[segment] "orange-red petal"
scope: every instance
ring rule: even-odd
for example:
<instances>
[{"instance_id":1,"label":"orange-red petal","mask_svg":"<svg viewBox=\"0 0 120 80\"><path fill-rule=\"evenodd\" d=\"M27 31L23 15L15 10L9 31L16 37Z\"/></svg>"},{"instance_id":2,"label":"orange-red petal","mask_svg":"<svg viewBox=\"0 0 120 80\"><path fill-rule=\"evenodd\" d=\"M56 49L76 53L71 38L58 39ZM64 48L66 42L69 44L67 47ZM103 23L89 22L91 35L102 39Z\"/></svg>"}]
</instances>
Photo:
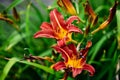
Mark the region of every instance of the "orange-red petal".
<instances>
[{"instance_id":1,"label":"orange-red petal","mask_svg":"<svg viewBox=\"0 0 120 80\"><path fill-rule=\"evenodd\" d=\"M59 46L53 46L54 49L58 52L62 54L62 58L63 58L65 62L67 62L69 57L68 53L63 49Z\"/></svg>"},{"instance_id":2,"label":"orange-red petal","mask_svg":"<svg viewBox=\"0 0 120 80\"><path fill-rule=\"evenodd\" d=\"M69 30L67 31L71 32L75 32L83 34L81 33L83 33L82 30L75 26L71 24L69 26Z\"/></svg>"},{"instance_id":3,"label":"orange-red petal","mask_svg":"<svg viewBox=\"0 0 120 80\"><path fill-rule=\"evenodd\" d=\"M56 71L61 70L66 68L65 64L63 63L65 62L57 62L56 64L52 65L52 68L56 70Z\"/></svg>"},{"instance_id":4,"label":"orange-red petal","mask_svg":"<svg viewBox=\"0 0 120 80\"><path fill-rule=\"evenodd\" d=\"M75 77L82 72L82 69L80 68L72 68L72 76Z\"/></svg>"},{"instance_id":5,"label":"orange-red petal","mask_svg":"<svg viewBox=\"0 0 120 80\"><path fill-rule=\"evenodd\" d=\"M70 50L72 50L74 55L79 55L77 53L76 46L73 44L69 44L68 46Z\"/></svg>"},{"instance_id":6,"label":"orange-red petal","mask_svg":"<svg viewBox=\"0 0 120 80\"><path fill-rule=\"evenodd\" d=\"M74 20L78 20L76 21L80 22L80 18L77 16L71 16L67 19L66 24L71 24Z\"/></svg>"},{"instance_id":7,"label":"orange-red petal","mask_svg":"<svg viewBox=\"0 0 120 80\"><path fill-rule=\"evenodd\" d=\"M64 18L61 14L61 13L58 12L57 9L55 9L50 12L50 17L51 23L53 27L53 29L57 31L59 29L60 29L61 26L63 28L66 29L65 25L66 27L65 23Z\"/></svg>"},{"instance_id":8,"label":"orange-red petal","mask_svg":"<svg viewBox=\"0 0 120 80\"><path fill-rule=\"evenodd\" d=\"M34 38L43 37L51 38L55 38L55 34L54 34L53 30L51 30L47 29L49 30L44 30L38 31L38 32L34 34Z\"/></svg>"},{"instance_id":9,"label":"orange-red petal","mask_svg":"<svg viewBox=\"0 0 120 80\"><path fill-rule=\"evenodd\" d=\"M95 72L95 71L94 67L88 64L86 64L83 66L83 70L87 70L90 74L90 76L93 76Z\"/></svg>"},{"instance_id":10,"label":"orange-red petal","mask_svg":"<svg viewBox=\"0 0 120 80\"><path fill-rule=\"evenodd\" d=\"M52 25L50 23L44 22L43 22L40 27L42 30L46 30L51 29L52 31Z\"/></svg>"}]
</instances>

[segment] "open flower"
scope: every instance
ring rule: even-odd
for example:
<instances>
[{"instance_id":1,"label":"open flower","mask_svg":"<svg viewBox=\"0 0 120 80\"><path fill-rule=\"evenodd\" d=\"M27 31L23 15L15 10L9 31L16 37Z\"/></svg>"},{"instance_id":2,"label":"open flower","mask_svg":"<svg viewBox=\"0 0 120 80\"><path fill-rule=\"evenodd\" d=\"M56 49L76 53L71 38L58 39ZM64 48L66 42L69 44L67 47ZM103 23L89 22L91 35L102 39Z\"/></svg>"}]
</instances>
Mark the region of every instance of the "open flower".
<instances>
[{"instance_id":1,"label":"open flower","mask_svg":"<svg viewBox=\"0 0 120 80\"><path fill-rule=\"evenodd\" d=\"M71 1L72 0L58 0L57 2L59 6L70 14L73 15L77 15L77 13Z\"/></svg>"},{"instance_id":2,"label":"open flower","mask_svg":"<svg viewBox=\"0 0 120 80\"><path fill-rule=\"evenodd\" d=\"M91 73L89 74L92 76L94 74L95 70L91 65L87 64L86 63L86 56L89 49L92 44L91 40L90 42L89 40L85 48L86 49L81 49L81 50L77 52L76 48L74 44L70 44L66 46L62 47L57 46L53 47L55 50L61 54L62 54L62 58L65 60L63 61L58 62L52 66L56 71L64 69L65 71L67 69L71 71L73 76L74 77L75 77L83 71L81 70L86 70Z\"/></svg>"},{"instance_id":3,"label":"open flower","mask_svg":"<svg viewBox=\"0 0 120 80\"><path fill-rule=\"evenodd\" d=\"M50 19L51 23L43 22L41 26L40 25L41 30L37 32L34 36L34 38L43 37L51 38L55 38L58 42L58 45L62 45L66 43L66 42L73 41L71 37L72 37L72 32L75 32L82 33L82 31L71 23L75 20L78 20L79 22L79 18L76 16L71 16L70 19L69 17L67 21L65 21L62 15L55 9L51 11L50 14Z\"/></svg>"}]
</instances>

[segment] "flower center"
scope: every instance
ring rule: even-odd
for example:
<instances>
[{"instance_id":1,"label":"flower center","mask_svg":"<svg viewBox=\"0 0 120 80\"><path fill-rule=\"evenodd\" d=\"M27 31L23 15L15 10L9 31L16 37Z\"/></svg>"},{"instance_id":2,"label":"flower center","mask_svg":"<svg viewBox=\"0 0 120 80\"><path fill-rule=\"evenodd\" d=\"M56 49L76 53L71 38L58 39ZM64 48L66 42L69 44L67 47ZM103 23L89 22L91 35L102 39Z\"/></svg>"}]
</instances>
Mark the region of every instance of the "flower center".
<instances>
[{"instance_id":1,"label":"flower center","mask_svg":"<svg viewBox=\"0 0 120 80\"><path fill-rule=\"evenodd\" d=\"M65 63L67 67L68 67L81 68L82 68L83 64L82 66L81 59L83 58L79 59L76 59L78 58L74 57L71 59L69 58L67 63Z\"/></svg>"},{"instance_id":2,"label":"flower center","mask_svg":"<svg viewBox=\"0 0 120 80\"><path fill-rule=\"evenodd\" d=\"M60 39L62 39L66 37L67 39L65 40L70 41L71 39L71 37L72 33L67 33L69 32L61 27L59 27L59 28L56 33L57 33L57 37L58 41Z\"/></svg>"}]
</instances>

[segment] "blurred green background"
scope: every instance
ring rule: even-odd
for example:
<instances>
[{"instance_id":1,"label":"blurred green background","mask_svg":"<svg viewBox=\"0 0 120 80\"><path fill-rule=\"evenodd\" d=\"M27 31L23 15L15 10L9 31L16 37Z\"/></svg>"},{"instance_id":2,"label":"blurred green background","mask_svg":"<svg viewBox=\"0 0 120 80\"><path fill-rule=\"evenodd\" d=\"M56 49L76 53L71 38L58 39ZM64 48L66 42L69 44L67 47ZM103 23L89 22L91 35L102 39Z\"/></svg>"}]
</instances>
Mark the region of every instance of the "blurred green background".
<instances>
[{"instance_id":1,"label":"blurred green background","mask_svg":"<svg viewBox=\"0 0 120 80\"><path fill-rule=\"evenodd\" d=\"M24 55L28 56L31 54L35 56L43 56L41 57L47 56L51 56L52 51L51 46L52 45L56 43L57 42L53 39L44 38L34 39L33 36L40 28L39 26L40 26L42 22L49 22L49 14L50 10L56 8L61 11L61 10L57 4L57 0L0 0L0 80L52 80L57 80L63 77L63 73L61 72L56 72L52 69L50 67L51 63L47 61L39 61L35 63L25 61L24 59ZM88 53L87 62L95 67L96 71L93 77L90 77L89 74L84 71L74 79L71 77L68 78L68 80L119 80L120 72L120 55L119 57L120 51L120 4L119 4L114 18L107 28L104 29L91 36L91 41L92 39L93 44ZM89 0L90 4L95 12L98 16L98 22L96 26L94 27L98 27L102 22L106 20L109 14L109 9L113 6L115 1L113 0ZM84 9L83 4L86 0L80 0L80 3L78 4L79 10L79 17L80 17L84 20L85 20ZM80 35L74 36L74 37L77 41L81 40ZM84 24L79 24L80 27L83 31L86 25ZM61 13L65 16L66 16L64 12ZM10 57L10 60L5 59ZM19 14L19 16L15 15ZM15 11L16 9L17 13Z\"/></svg>"}]
</instances>

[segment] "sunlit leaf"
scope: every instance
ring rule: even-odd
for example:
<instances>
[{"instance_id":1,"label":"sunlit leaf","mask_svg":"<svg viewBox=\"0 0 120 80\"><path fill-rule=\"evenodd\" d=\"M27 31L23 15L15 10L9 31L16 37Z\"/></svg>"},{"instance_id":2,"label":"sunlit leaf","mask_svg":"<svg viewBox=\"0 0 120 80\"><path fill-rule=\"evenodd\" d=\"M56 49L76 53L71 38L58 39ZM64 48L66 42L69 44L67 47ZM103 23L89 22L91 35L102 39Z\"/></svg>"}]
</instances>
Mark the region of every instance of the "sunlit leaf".
<instances>
[{"instance_id":1,"label":"sunlit leaf","mask_svg":"<svg viewBox=\"0 0 120 80\"><path fill-rule=\"evenodd\" d=\"M18 59L16 58L11 58L5 66L3 70L1 77L0 75L0 80L5 80L5 79L9 72L12 66L16 63Z\"/></svg>"}]
</instances>

